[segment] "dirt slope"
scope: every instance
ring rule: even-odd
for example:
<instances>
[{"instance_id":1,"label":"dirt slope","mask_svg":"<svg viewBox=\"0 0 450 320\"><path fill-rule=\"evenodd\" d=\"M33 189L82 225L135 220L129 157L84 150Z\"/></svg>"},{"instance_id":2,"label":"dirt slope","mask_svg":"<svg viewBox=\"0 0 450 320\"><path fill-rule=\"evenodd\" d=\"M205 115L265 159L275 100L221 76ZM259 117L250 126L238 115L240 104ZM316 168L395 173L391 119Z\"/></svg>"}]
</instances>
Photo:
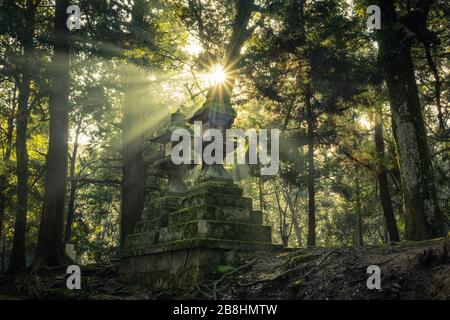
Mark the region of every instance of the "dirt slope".
<instances>
[{"instance_id":1,"label":"dirt slope","mask_svg":"<svg viewBox=\"0 0 450 320\"><path fill-rule=\"evenodd\" d=\"M274 253L237 255L233 265L219 266L211 276L195 288L188 290L174 290L162 292L152 292L142 282L132 278L124 279L117 272L117 264L86 266L82 268L83 279L82 290L66 290L65 285L65 268L41 270L38 274L23 275L15 279L4 276L0 278L1 286L0 299L28 298L41 299L212 299L405 299L450 299L450 261L448 253L449 240L439 239L421 243L404 243L394 246L299 249L282 250ZM370 275L366 272L369 265L379 265L381 272L381 290L369 290L365 284Z\"/></svg>"}]
</instances>

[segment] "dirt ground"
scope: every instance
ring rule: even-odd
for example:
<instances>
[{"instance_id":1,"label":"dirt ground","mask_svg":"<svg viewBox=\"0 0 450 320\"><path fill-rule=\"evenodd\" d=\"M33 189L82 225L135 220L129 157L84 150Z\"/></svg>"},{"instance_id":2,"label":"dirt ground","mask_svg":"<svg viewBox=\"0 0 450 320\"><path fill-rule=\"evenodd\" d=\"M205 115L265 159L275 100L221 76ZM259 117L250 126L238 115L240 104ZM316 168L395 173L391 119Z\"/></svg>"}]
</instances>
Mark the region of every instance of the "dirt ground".
<instances>
[{"instance_id":1,"label":"dirt ground","mask_svg":"<svg viewBox=\"0 0 450 320\"><path fill-rule=\"evenodd\" d=\"M449 240L437 239L420 243L403 243L395 245L372 247L362 247L295 249L282 250L278 252L259 254L238 254L233 265L221 266L207 279L194 288L187 290L174 290L159 292L153 292L142 282L134 278L125 278L119 275L117 262L106 265L91 265L82 267L82 290L67 290L65 268L46 269L31 275L23 274L15 278L4 275L0 275L0 299L169 299L347 299L450 299L450 260L448 252ZM366 268L371 265L378 265L381 271L381 289L368 290L366 283L369 275Z\"/></svg>"}]
</instances>

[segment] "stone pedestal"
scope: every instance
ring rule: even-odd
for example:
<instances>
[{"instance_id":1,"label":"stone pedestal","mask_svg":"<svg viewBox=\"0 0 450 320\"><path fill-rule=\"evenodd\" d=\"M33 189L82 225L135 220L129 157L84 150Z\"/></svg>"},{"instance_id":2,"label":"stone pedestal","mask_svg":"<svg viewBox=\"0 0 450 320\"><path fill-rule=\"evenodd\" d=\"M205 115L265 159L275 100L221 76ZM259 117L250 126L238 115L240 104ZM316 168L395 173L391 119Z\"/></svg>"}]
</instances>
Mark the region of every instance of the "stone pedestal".
<instances>
[{"instance_id":1,"label":"stone pedestal","mask_svg":"<svg viewBox=\"0 0 450 320\"><path fill-rule=\"evenodd\" d=\"M230 181L205 181L189 190L184 197L178 199L179 209L176 205L167 207L167 224L165 218L161 219L157 229L151 219L142 221L138 223L134 234L128 237L120 270L124 273L143 273L148 274L154 285L159 288L172 286L183 287L189 287L201 281L202 277L219 264L229 263L230 251L265 251L274 249L271 240L271 227L262 225L262 213L252 209L252 198L242 197L242 189Z\"/></svg>"},{"instance_id":2,"label":"stone pedestal","mask_svg":"<svg viewBox=\"0 0 450 320\"><path fill-rule=\"evenodd\" d=\"M125 248L123 252L124 255L132 254L142 248L156 245L159 241L159 232L160 228L167 227L168 221L169 213L176 211L180 208L180 201L182 198L178 195L168 195L155 199L151 204L151 209L146 213L141 221L137 222L134 232L132 235L127 236Z\"/></svg>"}]
</instances>

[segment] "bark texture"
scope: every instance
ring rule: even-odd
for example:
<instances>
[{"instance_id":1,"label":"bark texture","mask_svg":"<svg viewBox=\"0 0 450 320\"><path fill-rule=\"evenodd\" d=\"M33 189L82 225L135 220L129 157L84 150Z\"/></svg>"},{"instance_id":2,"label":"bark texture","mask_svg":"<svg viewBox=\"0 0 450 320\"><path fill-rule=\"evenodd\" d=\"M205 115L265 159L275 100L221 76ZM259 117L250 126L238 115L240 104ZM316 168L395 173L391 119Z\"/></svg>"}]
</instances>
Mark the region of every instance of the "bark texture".
<instances>
[{"instance_id":1,"label":"bark texture","mask_svg":"<svg viewBox=\"0 0 450 320\"><path fill-rule=\"evenodd\" d=\"M400 19L392 0L378 0L382 15L382 29L378 31L380 63L387 86L392 115L392 125L397 148L399 166L401 175L403 193L406 212L406 239L411 240L423 240L445 235L444 216L438 205L432 167L419 97L418 89L415 78L413 61L411 55L412 40L408 33L410 25L406 24L408 17ZM413 11L416 15L409 17L414 19L415 26L425 25L430 1L420 1L419 6Z\"/></svg>"},{"instance_id":2,"label":"bark texture","mask_svg":"<svg viewBox=\"0 0 450 320\"><path fill-rule=\"evenodd\" d=\"M35 267L42 265L56 266L65 263L67 258L64 251L63 237L64 219L64 210L68 161L68 138L69 90L70 35L66 23L67 16L66 11L70 1L65 0L56 0L56 8L54 24L54 50L51 65L51 87L49 99L50 120L49 139L49 146L47 156L45 190L37 247L34 263Z\"/></svg>"},{"instance_id":3,"label":"bark texture","mask_svg":"<svg viewBox=\"0 0 450 320\"><path fill-rule=\"evenodd\" d=\"M380 199L383 210L386 226L388 233L390 241L395 242L401 241L400 239L396 221L391 199L390 194L386 168L383 164L384 156L384 150L383 129L381 119L377 114L376 118L375 133L375 142L377 154L378 162L379 163L377 176L379 184L380 190Z\"/></svg>"},{"instance_id":4,"label":"bark texture","mask_svg":"<svg viewBox=\"0 0 450 320\"><path fill-rule=\"evenodd\" d=\"M24 33L20 36L23 49L23 54L25 63L22 66L22 77L19 85L18 106L16 117L16 140L15 144L16 156L17 192L16 190L17 199L13 242L8 272L13 273L17 272L26 265L25 254L26 228L28 204L28 177L29 173L28 164L27 137L27 132L30 110L29 102L31 86L31 81L32 73L31 69L33 61L34 49L34 45L33 41L35 30L35 17L36 7L32 0L28 0L26 4L26 10L24 11L25 25Z\"/></svg>"}]
</instances>

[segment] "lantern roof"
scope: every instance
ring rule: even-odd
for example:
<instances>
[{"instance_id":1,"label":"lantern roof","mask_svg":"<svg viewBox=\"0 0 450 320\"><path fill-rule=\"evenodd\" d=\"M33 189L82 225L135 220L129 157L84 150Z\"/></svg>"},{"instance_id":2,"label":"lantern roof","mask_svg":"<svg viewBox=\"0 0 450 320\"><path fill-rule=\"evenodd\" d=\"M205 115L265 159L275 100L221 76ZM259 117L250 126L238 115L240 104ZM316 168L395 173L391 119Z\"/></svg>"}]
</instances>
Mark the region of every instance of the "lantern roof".
<instances>
[{"instance_id":1,"label":"lantern roof","mask_svg":"<svg viewBox=\"0 0 450 320\"><path fill-rule=\"evenodd\" d=\"M202 107L195 112L188 120L188 123L193 123L194 121L198 121L207 122L217 117L225 119L232 122L236 116L236 111L231 107L230 102L222 98L222 96L217 88L214 88L208 91L208 95L206 100Z\"/></svg>"},{"instance_id":2,"label":"lantern roof","mask_svg":"<svg viewBox=\"0 0 450 320\"><path fill-rule=\"evenodd\" d=\"M171 136L173 132L177 129L186 129L192 133L192 131L187 124L185 115L178 109L177 111L169 115L170 120L168 125L164 128L155 136L149 139L151 142L164 144L171 141Z\"/></svg>"}]
</instances>

